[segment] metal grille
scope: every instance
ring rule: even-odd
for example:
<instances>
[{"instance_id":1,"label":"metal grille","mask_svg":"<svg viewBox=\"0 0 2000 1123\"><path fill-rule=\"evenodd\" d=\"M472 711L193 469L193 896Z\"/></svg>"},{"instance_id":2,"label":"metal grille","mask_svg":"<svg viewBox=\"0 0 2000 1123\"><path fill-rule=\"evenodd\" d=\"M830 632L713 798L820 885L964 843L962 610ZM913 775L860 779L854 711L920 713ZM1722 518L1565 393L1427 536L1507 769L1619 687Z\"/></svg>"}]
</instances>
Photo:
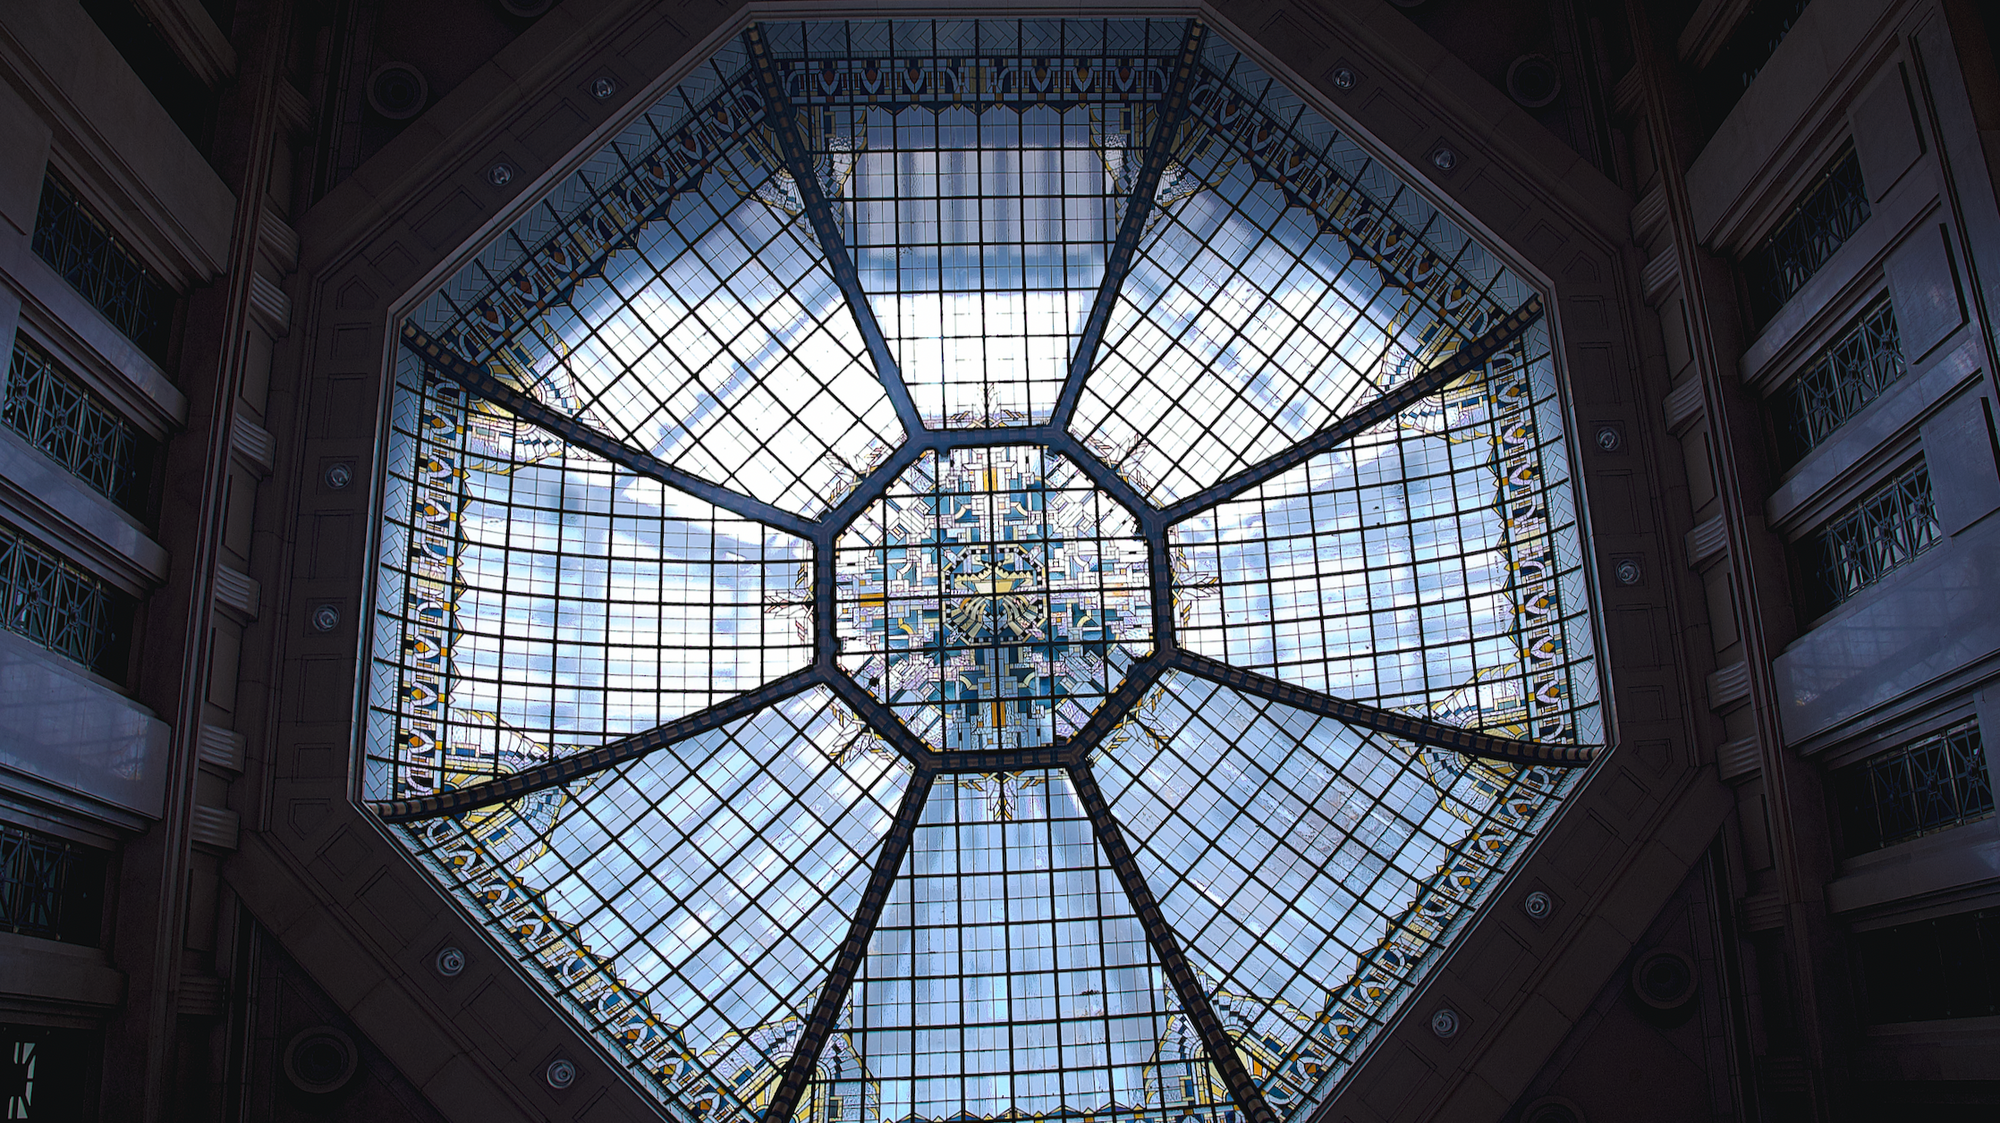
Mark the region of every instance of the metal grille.
<instances>
[{"instance_id":1,"label":"metal grille","mask_svg":"<svg viewBox=\"0 0 2000 1123\"><path fill-rule=\"evenodd\" d=\"M1993 790L1976 718L1842 769L1834 774L1848 853L1861 853L1993 815Z\"/></svg>"},{"instance_id":2,"label":"metal grille","mask_svg":"<svg viewBox=\"0 0 2000 1123\"><path fill-rule=\"evenodd\" d=\"M1815 616L1831 610L1932 546L1941 534L1935 511L1927 467L1920 458L1830 521L1804 544L1808 589L1807 608Z\"/></svg>"},{"instance_id":3,"label":"metal grille","mask_svg":"<svg viewBox=\"0 0 2000 1123\"><path fill-rule=\"evenodd\" d=\"M104 853L59 839L11 826L0 826L0 931L95 946L99 941L105 867Z\"/></svg>"},{"instance_id":4,"label":"metal grille","mask_svg":"<svg viewBox=\"0 0 2000 1123\"><path fill-rule=\"evenodd\" d=\"M1877 397L1907 371L1891 302L1886 294L1852 320L1843 333L1775 396L1781 453L1786 464L1794 464Z\"/></svg>"},{"instance_id":5,"label":"metal grille","mask_svg":"<svg viewBox=\"0 0 2000 1123\"><path fill-rule=\"evenodd\" d=\"M17 337L9 368L0 420L73 474L130 511L143 504L143 489L138 485L143 437L29 341Z\"/></svg>"},{"instance_id":6,"label":"metal grille","mask_svg":"<svg viewBox=\"0 0 2000 1123\"><path fill-rule=\"evenodd\" d=\"M0 625L107 677L121 680L132 609L130 601L98 578L80 570L28 541L12 528L0 524Z\"/></svg>"},{"instance_id":7,"label":"metal grille","mask_svg":"<svg viewBox=\"0 0 2000 1123\"><path fill-rule=\"evenodd\" d=\"M1751 289L1752 312L1759 324L1767 322L1818 271L1871 214L1856 152L1850 147L1835 159L1770 235L1743 263Z\"/></svg>"},{"instance_id":8,"label":"metal grille","mask_svg":"<svg viewBox=\"0 0 2000 1123\"><path fill-rule=\"evenodd\" d=\"M50 172L44 180L32 244L35 253L42 258L122 332L156 361L165 362L174 293L154 276L62 179Z\"/></svg>"}]
</instances>

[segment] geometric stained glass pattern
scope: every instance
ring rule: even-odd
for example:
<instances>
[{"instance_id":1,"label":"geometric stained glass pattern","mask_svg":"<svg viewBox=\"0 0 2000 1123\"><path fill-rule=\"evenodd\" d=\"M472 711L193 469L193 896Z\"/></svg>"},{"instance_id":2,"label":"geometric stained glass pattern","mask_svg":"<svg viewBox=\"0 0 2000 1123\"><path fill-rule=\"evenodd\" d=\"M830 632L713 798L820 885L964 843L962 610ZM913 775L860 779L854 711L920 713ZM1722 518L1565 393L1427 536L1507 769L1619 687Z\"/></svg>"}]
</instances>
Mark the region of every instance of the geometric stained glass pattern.
<instances>
[{"instance_id":1,"label":"geometric stained glass pattern","mask_svg":"<svg viewBox=\"0 0 2000 1123\"><path fill-rule=\"evenodd\" d=\"M1005 1097L1029 1117L1082 1114L1100 1120L1173 1117L1220 1122L1228 1100L1184 1018L1064 771L967 776L933 793L874 935L839 1028L858 1064L851 1078L867 1081L881 1119L981 1117Z\"/></svg>"},{"instance_id":2,"label":"geometric stained glass pattern","mask_svg":"<svg viewBox=\"0 0 2000 1123\"><path fill-rule=\"evenodd\" d=\"M837 542L835 598L842 666L935 748L987 750L1047 745L1076 732L1131 665L1150 653L1152 622L1146 546L1134 515L1095 486L1074 463L1041 447L961 448L943 456L928 453L886 489Z\"/></svg>"},{"instance_id":3,"label":"geometric stained glass pattern","mask_svg":"<svg viewBox=\"0 0 2000 1123\"><path fill-rule=\"evenodd\" d=\"M1543 331L1531 328L1478 378L1455 384L1398 419L1171 528L1180 642L1191 651L1329 694L1420 714L1436 721L1544 742L1602 739L1595 678L1562 654L1588 647L1590 626L1573 496L1561 447L1564 425Z\"/></svg>"},{"instance_id":4,"label":"geometric stained glass pattern","mask_svg":"<svg viewBox=\"0 0 2000 1123\"><path fill-rule=\"evenodd\" d=\"M411 374L394 391L377 596L371 750L382 766L370 774L372 798L399 798L472 782L658 726L805 666L811 659L811 607L804 591L812 556L810 543L724 511L646 478L633 475L435 380L421 390Z\"/></svg>"},{"instance_id":5,"label":"geometric stained glass pattern","mask_svg":"<svg viewBox=\"0 0 2000 1123\"><path fill-rule=\"evenodd\" d=\"M769 31L773 50L809 43L831 57L821 67L788 75L787 99L807 111L809 149L828 171L827 193L842 221L866 293L925 425L940 427L1039 424L1049 421L1104 270L1152 109L1163 96L1182 28L1172 21L966 21L778 25ZM993 64L965 68L967 56Z\"/></svg>"},{"instance_id":6,"label":"geometric stained glass pattern","mask_svg":"<svg viewBox=\"0 0 2000 1123\"><path fill-rule=\"evenodd\" d=\"M1258 1055L1261 1091L1280 1115L1308 1105L1382 1023L1398 986L1411 980L1465 917L1564 783L1564 775L1546 767L1494 764L1410 746L1176 672L1098 752L1096 765L1114 814L1128 833L1143 871L1232 1032Z\"/></svg>"},{"instance_id":7,"label":"geometric stained glass pattern","mask_svg":"<svg viewBox=\"0 0 2000 1123\"><path fill-rule=\"evenodd\" d=\"M878 1123L1008 1118L1304 1123L1395 1017L1606 740L1601 674L1562 392L1538 293L1343 129L1193 19L967 19L758 23L724 44L537 200L406 318L393 393L373 608L362 791L437 879L602 1050L688 1123Z\"/></svg>"}]
</instances>

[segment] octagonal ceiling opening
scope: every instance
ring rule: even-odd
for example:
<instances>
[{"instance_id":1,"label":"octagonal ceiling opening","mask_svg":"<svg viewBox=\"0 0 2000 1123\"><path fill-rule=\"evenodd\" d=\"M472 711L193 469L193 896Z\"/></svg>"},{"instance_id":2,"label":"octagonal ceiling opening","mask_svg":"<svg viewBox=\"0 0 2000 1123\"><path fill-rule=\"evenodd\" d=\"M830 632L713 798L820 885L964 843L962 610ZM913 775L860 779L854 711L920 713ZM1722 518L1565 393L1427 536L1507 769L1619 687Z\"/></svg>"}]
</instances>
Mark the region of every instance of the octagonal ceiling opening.
<instances>
[{"instance_id":1,"label":"octagonal ceiling opening","mask_svg":"<svg viewBox=\"0 0 2000 1123\"><path fill-rule=\"evenodd\" d=\"M1127 670L1152 652L1152 594L1148 549L1137 515L1101 489L1071 460L1042 446L963 447L927 453L900 475L835 539L835 605L840 666L934 749L988 753L1046 746L1076 734L1123 680Z\"/></svg>"},{"instance_id":2,"label":"octagonal ceiling opening","mask_svg":"<svg viewBox=\"0 0 2000 1123\"><path fill-rule=\"evenodd\" d=\"M1545 822L1603 738L1597 653L1563 403L1538 296L1475 239L1326 117L1197 19L823 21L756 24L705 59L407 318L392 400L363 789L425 867L672 1116L693 1119L931 1120L1004 1116L1301 1121L1332 1092Z\"/></svg>"}]
</instances>

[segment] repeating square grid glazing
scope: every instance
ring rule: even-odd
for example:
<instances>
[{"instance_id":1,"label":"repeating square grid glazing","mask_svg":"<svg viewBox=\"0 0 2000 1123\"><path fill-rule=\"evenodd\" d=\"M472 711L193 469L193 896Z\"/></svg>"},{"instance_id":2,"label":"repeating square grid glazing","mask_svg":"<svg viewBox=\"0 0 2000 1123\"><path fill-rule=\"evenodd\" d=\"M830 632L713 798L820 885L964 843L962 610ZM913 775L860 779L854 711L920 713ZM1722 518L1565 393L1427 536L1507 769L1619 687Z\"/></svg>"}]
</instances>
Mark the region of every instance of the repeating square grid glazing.
<instances>
[{"instance_id":1,"label":"repeating square grid glazing","mask_svg":"<svg viewBox=\"0 0 2000 1123\"><path fill-rule=\"evenodd\" d=\"M1112 308L1102 351L1085 385L1072 429L1157 504L1169 504L1306 438L1355 405L1448 355L1464 339L1482 332L1495 307L1482 287L1497 280L1486 256L1405 186L1379 173L1352 180L1317 150L1338 138L1330 126L1296 100L1272 91L1269 78L1237 59L1227 75L1202 70L1140 250Z\"/></svg>"},{"instance_id":2,"label":"repeating square grid glazing","mask_svg":"<svg viewBox=\"0 0 2000 1123\"><path fill-rule=\"evenodd\" d=\"M377 690L373 767L403 796L454 787L662 724L797 669L811 660L810 545L626 472L440 383L398 384L392 426L403 455L392 457L374 673L389 690Z\"/></svg>"},{"instance_id":3,"label":"repeating square grid glazing","mask_svg":"<svg viewBox=\"0 0 2000 1123\"><path fill-rule=\"evenodd\" d=\"M549 310L537 326L539 348L527 362L532 394L565 413L695 475L788 509L816 516L904 436L821 249L787 192L790 177L774 178L763 149L748 144L724 158L698 188L674 197L662 221L637 232L632 248L610 256L600 276L582 278L567 305Z\"/></svg>"},{"instance_id":4,"label":"repeating square grid glazing","mask_svg":"<svg viewBox=\"0 0 2000 1123\"><path fill-rule=\"evenodd\" d=\"M1553 771L1479 762L1390 740L1180 673L1171 673L1129 722L1108 737L1094 759L1105 793L1169 922L1187 948L1220 1015L1240 1037L1271 1107L1284 1117L1309 1105L1382 1022L1432 951L1438 949L1514 856L1514 850L1561 784Z\"/></svg>"},{"instance_id":5,"label":"repeating square grid glazing","mask_svg":"<svg viewBox=\"0 0 2000 1123\"><path fill-rule=\"evenodd\" d=\"M463 817L420 824L411 837L447 878L515 942L573 1009L697 1117L718 1123L755 1117L832 961L910 771L823 688L795 696L743 721L593 778Z\"/></svg>"},{"instance_id":6,"label":"repeating square grid glazing","mask_svg":"<svg viewBox=\"0 0 2000 1123\"><path fill-rule=\"evenodd\" d=\"M873 1104L865 1119L1056 1118L1216 1120L1233 1107L1207 1062L1063 771L957 777L934 788L838 1029L851 1061L842 1079L822 1081L828 1093Z\"/></svg>"},{"instance_id":7,"label":"repeating square grid glazing","mask_svg":"<svg viewBox=\"0 0 2000 1123\"><path fill-rule=\"evenodd\" d=\"M958 449L943 456L927 453L840 537L836 555L836 608L842 667L936 748L975 750L1046 745L1080 727L1129 665L1151 650L1151 602L1146 551L1135 516L1096 488L1073 463L1038 446Z\"/></svg>"},{"instance_id":8,"label":"repeating square grid glazing","mask_svg":"<svg viewBox=\"0 0 2000 1123\"><path fill-rule=\"evenodd\" d=\"M1550 424L1556 386L1544 354L1529 355L1525 346L1504 352L1480 372L1341 447L1172 528L1180 643L1196 653L1340 697L1368 701L1455 725L1544 742L1595 741L1601 728L1581 554L1560 423Z\"/></svg>"}]
</instances>

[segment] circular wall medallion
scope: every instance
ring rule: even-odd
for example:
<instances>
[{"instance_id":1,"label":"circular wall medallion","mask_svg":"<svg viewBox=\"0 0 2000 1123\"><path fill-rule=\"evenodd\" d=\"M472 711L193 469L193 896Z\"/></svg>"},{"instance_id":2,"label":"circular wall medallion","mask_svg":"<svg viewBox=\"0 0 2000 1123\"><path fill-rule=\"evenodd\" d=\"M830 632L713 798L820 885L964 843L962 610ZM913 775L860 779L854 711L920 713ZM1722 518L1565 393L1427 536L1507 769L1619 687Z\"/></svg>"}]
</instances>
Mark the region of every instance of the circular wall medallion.
<instances>
[{"instance_id":1,"label":"circular wall medallion","mask_svg":"<svg viewBox=\"0 0 2000 1123\"><path fill-rule=\"evenodd\" d=\"M1523 911L1532 919L1539 921L1547 918L1552 914L1554 906L1553 898L1546 892L1537 890L1527 894L1522 903Z\"/></svg>"},{"instance_id":2,"label":"circular wall medallion","mask_svg":"<svg viewBox=\"0 0 2000 1123\"><path fill-rule=\"evenodd\" d=\"M565 1058L557 1058L549 1063L545 1071L545 1079L550 1087L556 1089L566 1089L573 1084L577 1076L577 1070L574 1063Z\"/></svg>"},{"instance_id":3,"label":"circular wall medallion","mask_svg":"<svg viewBox=\"0 0 2000 1123\"><path fill-rule=\"evenodd\" d=\"M310 618L312 626L316 631L324 633L333 631L340 624L340 613L337 606L329 604L323 604L313 609Z\"/></svg>"},{"instance_id":4,"label":"circular wall medallion","mask_svg":"<svg viewBox=\"0 0 2000 1123\"><path fill-rule=\"evenodd\" d=\"M326 486L332 490L344 490L352 483L353 475L353 466L347 463L343 462L331 465L325 470L324 479Z\"/></svg>"},{"instance_id":5,"label":"circular wall medallion","mask_svg":"<svg viewBox=\"0 0 2000 1123\"><path fill-rule=\"evenodd\" d=\"M1676 1010L1685 1005L1694 997L1698 987L1698 976L1695 963L1689 955L1675 949L1655 948L1641 955L1634 964L1631 973L1631 981L1634 992L1647 1006L1664 1011Z\"/></svg>"},{"instance_id":6,"label":"circular wall medallion","mask_svg":"<svg viewBox=\"0 0 2000 1123\"><path fill-rule=\"evenodd\" d=\"M1521 106L1532 109L1545 107L1554 102L1561 90L1561 75L1556 63L1547 56L1539 54L1526 54L1514 60L1507 71L1506 84L1509 95Z\"/></svg>"},{"instance_id":7,"label":"circular wall medallion","mask_svg":"<svg viewBox=\"0 0 2000 1123\"><path fill-rule=\"evenodd\" d=\"M1434 1034L1442 1040L1449 1040L1456 1036L1461 1026L1461 1018L1456 1010L1449 1008L1441 1008L1434 1013L1430 1021L1430 1026Z\"/></svg>"},{"instance_id":8,"label":"circular wall medallion","mask_svg":"<svg viewBox=\"0 0 2000 1123\"><path fill-rule=\"evenodd\" d=\"M287 1079L299 1090L314 1095L331 1094L346 1085L358 1068L358 1051L352 1039L341 1030L329 1025L319 1025L302 1030L291 1038L283 1053L282 1066Z\"/></svg>"},{"instance_id":9,"label":"circular wall medallion","mask_svg":"<svg viewBox=\"0 0 2000 1123\"><path fill-rule=\"evenodd\" d=\"M435 957L435 968L439 974L447 978L455 977L462 973L466 965L465 953L457 947L447 947L440 950Z\"/></svg>"},{"instance_id":10,"label":"circular wall medallion","mask_svg":"<svg viewBox=\"0 0 2000 1123\"><path fill-rule=\"evenodd\" d=\"M376 113L390 120L406 120L419 114L426 107L428 96L428 84L421 72L407 63L391 62L377 68L369 77L366 88L368 104Z\"/></svg>"}]
</instances>

